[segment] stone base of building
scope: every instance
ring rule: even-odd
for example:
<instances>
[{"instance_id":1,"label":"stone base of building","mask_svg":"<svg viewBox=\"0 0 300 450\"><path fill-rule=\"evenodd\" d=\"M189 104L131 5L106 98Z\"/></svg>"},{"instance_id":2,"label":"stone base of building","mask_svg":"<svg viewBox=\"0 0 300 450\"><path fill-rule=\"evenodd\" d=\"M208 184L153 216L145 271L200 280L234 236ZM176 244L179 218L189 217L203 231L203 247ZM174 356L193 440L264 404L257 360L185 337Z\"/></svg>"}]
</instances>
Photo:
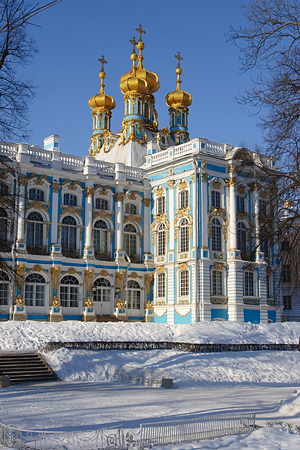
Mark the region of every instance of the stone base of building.
<instances>
[{"instance_id":1,"label":"stone base of building","mask_svg":"<svg viewBox=\"0 0 300 450\"><path fill-rule=\"evenodd\" d=\"M49 317L49 322L59 322L63 321L63 315L61 314L50 314Z\"/></svg>"},{"instance_id":2,"label":"stone base of building","mask_svg":"<svg viewBox=\"0 0 300 450\"><path fill-rule=\"evenodd\" d=\"M95 322L97 319L96 315L92 314L87 314L83 315L83 321L86 322Z\"/></svg>"},{"instance_id":3,"label":"stone base of building","mask_svg":"<svg viewBox=\"0 0 300 450\"><path fill-rule=\"evenodd\" d=\"M25 313L13 313L12 316L12 320L15 321L26 321L27 319L27 314Z\"/></svg>"}]
</instances>

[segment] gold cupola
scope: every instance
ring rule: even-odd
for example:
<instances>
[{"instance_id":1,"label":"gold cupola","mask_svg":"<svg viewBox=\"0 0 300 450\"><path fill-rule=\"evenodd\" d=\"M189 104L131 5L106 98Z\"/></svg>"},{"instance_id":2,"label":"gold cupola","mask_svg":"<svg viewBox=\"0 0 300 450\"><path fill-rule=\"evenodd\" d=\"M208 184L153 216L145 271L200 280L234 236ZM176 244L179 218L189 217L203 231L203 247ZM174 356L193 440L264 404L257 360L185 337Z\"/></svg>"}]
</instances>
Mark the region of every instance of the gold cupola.
<instances>
[{"instance_id":1,"label":"gold cupola","mask_svg":"<svg viewBox=\"0 0 300 450\"><path fill-rule=\"evenodd\" d=\"M175 72L177 75L177 79L176 81L177 85L176 90L166 95L165 100L168 107L169 105L170 125L170 134L176 145L177 144L181 144L186 142L189 140L188 127L188 117L189 111L188 107L192 104L192 98L190 94L186 92L182 91L180 84L181 84L180 75L182 74L182 70L180 66L180 60L183 59L178 51L178 54L174 56L178 61L177 66Z\"/></svg>"},{"instance_id":2,"label":"gold cupola","mask_svg":"<svg viewBox=\"0 0 300 450\"><path fill-rule=\"evenodd\" d=\"M92 110L93 129L90 148L89 153L94 156L99 153L100 149L106 140L110 138L111 133L110 131L112 110L115 108L116 104L112 96L106 95L104 89L104 80L106 76L104 69L104 64L108 63L104 60L104 56L99 60L102 64L100 73L99 74L101 81L99 94L96 95L90 98L88 102Z\"/></svg>"},{"instance_id":3,"label":"gold cupola","mask_svg":"<svg viewBox=\"0 0 300 450\"><path fill-rule=\"evenodd\" d=\"M177 85L176 90L166 95L165 99L166 101L167 106L168 106L174 109L179 108L184 108L190 106L192 103L192 99L191 94L190 94L186 92L182 91L180 84L181 84L180 75L182 74L182 70L180 66L180 60L183 60L182 56L181 58L179 51L178 54L174 56L178 61L178 63L175 72L177 75L177 79L176 81Z\"/></svg>"},{"instance_id":4,"label":"gold cupola","mask_svg":"<svg viewBox=\"0 0 300 450\"><path fill-rule=\"evenodd\" d=\"M135 47L137 43L135 40L135 37L130 41L133 45L133 50L130 57L133 63L131 70L131 72L123 75L120 80L120 88L123 94L128 95L132 93L144 94L147 93L147 84L144 80L137 77L136 72L137 68L136 67L136 60L138 59L137 55L135 51Z\"/></svg>"},{"instance_id":5,"label":"gold cupola","mask_svg":"<svg viewBox=\"0 0 300 450\"><path fill-rule=\"evenodd\" d=\"M105 94L104 87L105 87L104 82L106 75L104 70L104 66L107 62L105 60L103 55L102 54L102 58L98 60L100 61L102 65L101 70L99 74L100 80L101 78L100 90L99 94L96 95L90 98L88 102L92 110L100 110L104 109L109 111L115 108L116 104L114 100L111 96Z\"/></svg>"}]
</instances>

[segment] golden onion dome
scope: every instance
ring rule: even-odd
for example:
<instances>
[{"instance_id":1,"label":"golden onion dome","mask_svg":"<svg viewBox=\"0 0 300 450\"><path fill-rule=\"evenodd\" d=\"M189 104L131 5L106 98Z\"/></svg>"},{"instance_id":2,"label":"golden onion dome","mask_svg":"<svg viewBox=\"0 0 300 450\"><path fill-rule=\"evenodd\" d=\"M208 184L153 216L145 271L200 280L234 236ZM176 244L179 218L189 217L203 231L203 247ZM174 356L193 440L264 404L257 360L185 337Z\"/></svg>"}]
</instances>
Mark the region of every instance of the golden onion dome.
<instances>
[{"instance_id":1,"label":"golden onion dome","mask_svg":"<svg viewBox=\"0 0 300 450\"><path fill-rule=\"evenodd\" d=\"M99 76L101 80L100 89L100 93L90 98L88 102L92 110L111 110L115 108L116 104L114 100L111 96L105 94L104 89L105 85L104 84L104 80L106 76L105 72L104 71L103 65L107 63L104 59L104 57L102 54L102 58L98 60L101 62L102 66Z\"/></svg>"},{"instance_id":2,"label":"golden onion dome","mask_svg":"<svg viewBox=\"0 0 300 450\"><path fill-rule=\"evenodd\" d=\"M133 75L143 82L142 85L140 82L139 84L142 90L138 90L137 92L142 93L146 93L151 94L155 92L159 89L160 85L158 77L155 73L148 71L144 68L142 63L143 59L142 52L145 46L143 42L141 37L142 33L146 32L142 30L141 26L135 31L138 31L140 35L138 43L134 39L129 41L133 44L133 51L131 57L133 64L132 71L123 75L120 80L120 87L123 93L124 92L121 86L128 79L133 77ZM135 50L135 44L139 52L139 56L136 55ZM139 60L137 68L135 66L135 62L137 59ZM146 86L146 90L143 89L144 83ZM140 87L137 88L140 89Z\"/></svg>"},{"instance_id":3,"label":"golden onion dome","mask_svg":"<svg viewBox=\"0 0 300 450\"><path fill-rule=\"evenodd\" d=\"M180 77L182 70L180 66L180 60L184 59L181 57L179 51L175 58L178 59L178 64L176 68L175 72L177 75L177 79L176 81L177 85L176 90L166 95L165 100L167 105L172 108L176 109L177 108L190 106L192 103L192 99L191 94L188 93L183 91L182 90L180 86L181 82Z\"/></svg>"}]
</instances>

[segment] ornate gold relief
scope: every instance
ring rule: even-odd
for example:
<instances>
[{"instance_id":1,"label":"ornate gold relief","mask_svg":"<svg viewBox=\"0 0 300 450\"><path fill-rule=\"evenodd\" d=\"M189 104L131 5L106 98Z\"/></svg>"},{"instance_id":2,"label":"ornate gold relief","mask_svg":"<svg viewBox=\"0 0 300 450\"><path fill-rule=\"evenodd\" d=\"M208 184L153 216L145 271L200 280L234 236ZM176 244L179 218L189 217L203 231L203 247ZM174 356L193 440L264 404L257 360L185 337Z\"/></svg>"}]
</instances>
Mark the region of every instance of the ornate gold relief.
<instances>
[{"instance_id":1,"label":"ornate gold relief","mask_svg":"<svg viewBox=\"0 0 300 450\"><path fill-rule=\"evenodd\" d=\"M106 277L104 276L110 276L108 272L106 270L102 270L99 275L102 276Z\"/></svg>"},{"instance_id":2,"label":"ornate gold relief","mask_svg":"<svg viewBox=\"0 0 300 450\"><path fill-rule=\"evenodd\" d=\"M225 263L221 262L219 262L215 261L214 264L213 269L216 270L224 270L225 268Z\"/></svg>"},{"instance_id":3,"label":"ornate gold relief","mask_svg":"<svg viewBox=\"0 0 300 450\"><path fill-rule=\"evenodd\" d=\"M223 217L222 218L224 221L226 217L226 210L224 208L220 208L212 207L211 210L207 216L207 222L209 223L212 217L217 216Z\"/></svg>"},{"instance_id":4,"label":"ornate gold relief","mask_svg":"<svg viewBox=\"0 0 300 450\"><path fill-rule=\"evenodd\" d=\"M126 224L128 222L135 222L139 223L140 226L141 224L142 215L139 216L132 214L129 215L126 215L125 219L124 217L124 224Z\"/></svg>"},{"instance_id":5,"label":"ornate gold relief","mask_svg":"<svg viewBox=\"0 0 300 450\"><path fill-rule=\"evenodd\" d=\"M25 300L21 295L20 293L15 299L15 304L20 307L23 308L25 305Z\"/></svg>"},{"instance_id":6,"label":"ornate gold relief","mask_svg":"<svg viewBox=\"0 0 300 450\"><path fill-rule=\"evenodd\" d=\"M178 188L179 191L188 189L188 182L185 180L183 180L179 183Z\"/></svg>"},{"instance_id":7,"label":"ornate gold relief","mask_svg":"<svg viewBox=\"0 0 300 450\"><path fill-rule=\"evenodd\" d=\"M26 176L20 176L18 180L19 184L19 186L25 187L24 186L27 184L28 180Z\"/></svg>"},{"instance_id":8,"label":"ornate gold relief","mask_svg":"<svg viewBox=\"0 0 300 450\"><path fill-rule=\"evenodd\" d=\"M212 183L212 185L213 189L218 190L220 190L222 186L221 182L216 180L215 179Z\"/></svg>"},{"instance_id":9,"label":"ornate gold relief","mask_svg":"<svg viewBox=\"0 0 300 450\"><path fill-rule=\"evenodd\" d=\"M182 262L184 263L179 263L178 266L178 270L181 271L189 271L190 269L189 264L186 262Z\"/></svg>"},{"instance_id":10,"label":"ornate gold relief","mask_svg":"<svg viewBox=\"0 0 300 450\"><path fill-rule=\"evenodd\" d=\"M243 184L239 184L237 187L237 191L239 194L244 195L246 191L246 189L244 185Z\"/></svg>"},{"instance_id":11,"label":"ornate gold relief","mask_svg":"<svg viewBox=\"0 0 300 450\"><path fill-rule=\"evenodd\" d=\"M86 197L91 197L93 196L95 192L95 188L87 188L86 187L85 192Z\"/></svg>"},{"instance_id":12,"label":"ornate gold relief","mask_svg":"<svg viewBox=\"0 0 300 450\"><path fill-rule=\"evenodd\" d=\"M147 295L151 296L151 289L154 278L154 274L152 273L148 274L147 273L144 277L144 282L146 290Z\"/></svg>"},{"instance_id":13,"label":"ornate gold relief","mask_svg":"<svg viewBox=\"0 0 300 450\"><path fill-rule=\"evenodd\" d=\"M169 171L169 176L172 176L173 174L173 168L170 168Z\"/></svg>"},{"instance_id":14,"label":"ornate gold relief","mask_svg":"<svg viewBox=\"0 0 300 450\"><path fill-rule=\"evenodd\" d=\"M177 310L175 308L175 314L177 314L181 316L182 317L184 317L191 313L191 309L187 312L183 314L182 314Z\"/></svg>"},{"instance_id":15,"label":"ornate gold relief","mask_svg":"<svg viewBox=\"0 0 300 450\"><path fill-rule=\"evenodd\" d=\"M59 280L61 272L61 268L58 266L54 266L56 267L51 267L50 272L52 282L52 286L54 290L58 289L59 284Z\"/></svg>"},{"instance_id":16,"label":"ornate gold relief","mask_svg":"<svg viewBox=\"0 0 300 450\"><path fill-rule=\"evenodd\" d=\"M121 294L121 296L124 288L125 275L125 271L119 271L121 272L117 272L115 276L116 281L115 286L120 289Z\"/></svg>"},{"instance_id":17,"label":"ornate gold relief","mask_svg":"<svg viewBox=\"0 0 300 450\"><path fill-rule=\"evenodd\" d=\"M142 247L142 244L144 233L140 232L139 234L138 232L139 238L140 247Z\"/></svg>"},{"instance_id":18,"label":"ornate gold relief","mask_svg":"<svg viewBox=\"0 0 300 450\"><path fill-rule=\"evenodd\" d=\"M149 207L151 204L151 198L145 198L143 199L144 205L145 207Z\"/></svg>"},{"instance_id":19,"label":"ornate gold relief","mask_svg":"<svg viewBox=\"0 0 300 450\"><path fill-rule=\"evenodd\" d=\"M163 196L165 193L165 188L161 187L159 187L155 192L155 196L158 197Z\"/></svg>"},{"instance_id":20,"label":"ornate gold relief","mask_svg":"<svg viewBox=\"0 0 300 450\"><path fill-rule=\"evenodd\" d=\"M152 304L150 300L149 300L146 302L145 309L147 309L153 313L154 311L153 305Z\"/></svg>"},{"instance_id":21,"label":"ornate gold relief","mask_svg":"<svg viewBox=\"0 0 300 450\"><path fill-rule=\"evenodd\" d=\"M94 303L91 297L89 295L85 301L84 306L89 308L92 309L94 308Z\"/></svg>"},{"instance_id":22,"label":"ornate gold relief","mask_svg":"<svg viewBox=\"0 0 300 450\"><path fill-rule=\"evenodd\" d=\"M195 181L195 173L192 173L190 176L192 180L193 184Z\"/></svg>"},{"instance_id":23,"label":"ornate gold relief","mask_svg":"<svg viewBox=\"0 0 300 450\"><path fill-rule=\"evenodd\" d=\"M125 197L125 193L116 193L115 196L116 202L121 202L123 201Z\"/></svg>"},{"instance_id":24,"label":"ornate gold relief","mask_svg":"<svg viewBox=\"0 0 300 450\"><path fill-rule=\"evenodd\" d=\"M94 270L95 269L91 268L84 271L84 281L86 289L89 291L91 290L93 284L94 274Z\"/></svg>"},{"instance_id":25,"label":"ornate gold relief","mask_svg":"<svg viewBox=\"0 0 300 450\"><path fill-rule=\"evenodd\" d=\"M108 219L112 221L113 221L112 215L113 214L105 210L102 210L98 211L98 212L94 214L93 218L95 219L99 218Z\"/></svg>"},{"instance_id":26,"label":"ornate gold relief","mask_svg":"<svg viewBox=\"0 0 300 450\"><path fill-rule=\"evenodd\" d=\"M54 193L58 193L59 190L61 186L59 185L61 184L55 183L52 184L53 192Z\"/></svg>"},{"instance_id":27,"label":"ornate gold relief","mask_svg":"<svg viewBox=\"0 0 300 450\"><path fill-rule=\"evenodd\" d=\"M57 296L54 296L51 301L51 306L53 306L55 308L60 308L61 304L62 303L58 300Z\"/></svg>"},{"instance_id":28,"label":"ornate gold relief","mask_svg":"<svg viewBox=\"0 0 300 450\"><path fill-rule=\"evenodd\" d=\"M258 182L252 182L250 185L250 190L251 192L256 191L262 190L261 189L261 184Z\"/></svg>"},{"instance_id":29,"label":"ornate gold relief","mask_svg":"<svg viewBox=\"0 0 300 450\"><path fill-rule=\"evenodd\" d=\"M82 214L82 208L83 207L79 208L75 206L67 206L63 208L61 213L59 217L60 218L65 214L72 214L81 216Z\"/></svg>"},{"instance_id":30,"label":"ornate gold relief","mask_svg":"<svg viewBox=\"0 0 300 450\"><path fill-rule=\"evenodd\" d=\"M68 189L71 190L76 190L76 186L79 186L80 189L83 189L80 182L77 180L73 181L73 182L69 179L65 179L62 184L63 185L68 185Z\"/></svg>"},{"instance_id":31,"label":"ornate gold relief","mask_svg":"<svg viewBox=\"0 0 300 450\"><path fill-rule=\"evenodd\" d=\"M27 202L27 211L33 209L42 210L49 214L49 210L48 212L49 204L47 209L47 207L43 202L37 201L31 201Z\"/></svg>"},{"instance_id":32,"label":"ornate gold relief","mask_svg":"<svg viewBox=\"0 0 300 450\"><path fill-rule=\"evenodd\" d=\"M227 187L233 187L235 186L237 182L237 178L236 177L234 178L229 178L225 179L225 182Z\"/></svg>"},{"instance_id":33,"label":"ornate gold relief","mask_svg":"<svg viewBox=\"0 0 300 450\"><path fill-rule=\"evenodd\" d=\"M173 189L174 188L174 184L175 184L174 180L171 180L167 181L167 182L169 189Z\"/></svg>"},{"instance_id":34,"label":"ornate gold relief","mask_svg":"<svg viewBox=\"0 0 300 450\"><path fill-rule=\"evenodd\" d=\"M164 273L166 272L166 269L164 265L160 266L157 266L155 270L156 275L157 274Z\"/></svg>"},{"instance_id":35,"label":"ornate gold relief","mask_svg":"<svg viewBox=\"0 0 300 450\"><path fill-rule=\"evenodd\" d=\"M129 276L128 274L128 278L132 278L136 279L137 278L142 279L141 275L140 277L136 272L131 273Z\"/></svg>"},{"instance_id":36,"label":"ornate gold relief","mask_svg":"<svg viewBox=\"0 0 300 450\"><path fill-rule=\"evenodd\" d=\"M202 182L207 182L207 181L209 177L210 176L206 173L202 172L200 174Z\"/></svg>"},{"instance_id":37,"label":"ornate gold relief","mask_svg":"<svg viewBox=\"0 0 300 450\"><path fill-rule=\"evenodd\" d=\"M233 165L229 165L231 166L228 166L227 172L230 174L235 172L236 170L235 166Z\"/></svg>"}]
</instances>

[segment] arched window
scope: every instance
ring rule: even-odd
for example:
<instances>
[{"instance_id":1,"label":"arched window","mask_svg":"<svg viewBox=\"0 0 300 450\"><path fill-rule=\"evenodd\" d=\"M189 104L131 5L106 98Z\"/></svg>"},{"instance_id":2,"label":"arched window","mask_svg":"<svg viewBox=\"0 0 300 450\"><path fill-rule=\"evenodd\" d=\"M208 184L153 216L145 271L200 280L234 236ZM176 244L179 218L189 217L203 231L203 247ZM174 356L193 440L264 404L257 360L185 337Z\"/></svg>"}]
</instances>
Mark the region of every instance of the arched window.
<instances>
[{"instance_id":1,"label":"arched window","mask_svg":"<svg viewBox=\"0 0 300 450\"><path fill-rule=\"evenodd\" d=\"M212 221L211 234L212 246L212 250L215 251L220 251L222 250L221 239L221 226L220 221L216 218L215 217Z\"/></svg>"},{"instance_id":2,"label":"arched window","mask_svg":"<svg viewBox=\"0 0 300 450\"><path fill-rule=\"evenodd\" d=\"M133 280L129 280L127 283L127 295L128 293L127 300L127 308L130 309L139 310L140 308L140 286L137 282Z\"/></svg>"},{"instance_id":3,"label":"arched window","mask_svg":"<svg viewBox=\"0 0 300 450\"><path fill-rule=\"evenodd\" d=\"M128 115L130 112L130 102L128 99L125 103L125 115Z\"/></svg>"},{"instance_id":4,"label":"arched window","mask_svg":"<svg viewBox=\"0 0 300 450\"><path fill-rule=\"evenodd\" d=\"M131 257L132 255L132 257L136 256L137 252L137 247L136 242L137 232L135 226L131 224L126 224L124 228L124 249L127 254Z\"/></svg>"},{"instance_id":5,"label":"arched window","mask_svg":"<svg viewBox=\"0 0 300 450\"><path fill-rule=\"evenodd\" d=\"M93 129L96 129L97 127L97 118L96 114L93 118Z\"/></svg>"},{"instance_id":6,"label":"arched window","mask_svg":"<svg viewBox=\"0 0 300 450\"><path fill-rule=\"evenodd\" d=\"M64 256L73 257L78 257L80 252L76 249L77 245L77 226L75 218L71 216L65 216L62 221L61 232L61 240L62 252Z\"/></svg>"},{"instance_id":7,"label":"arched window","mask_svg":"<svg viewBox=\"0 0 300 450\"><path fill-rule=\"evenodd\" d=\"M140 115L142 114L141 107L141 102L139 99L137 102L137 114Z\"/></svg>"},{"instance_id":8,"label":"arched window","mask_svg":"<svg viewBox=\"0 0 300 450\"><path fill-rule=\"evenodd\" d=\"M145 119L149 119L149 106L147 102L144 104L144 117Z\"/></svg>"},{"instance_id":9,"label":"arched window","mask_svg":"<svg viewBox=\"0 0 300 450\"><path fill-rule=\"evenodd\" d=\"M128 214L132 214L136 215L137 213L137 208L135 204L130 203L126 203L125 206L125 213Z\"/></svg>"},{"instance_id":10,"label":"arched window","mask_svg":"<svg viewBox=\"0 0 300 450\"><path fill-rule=\"evenodd\" d=\"M41 275L36 273L32 273L27 276L25 282L25 302L27 306L45 306L45 287L46 285L44 277Z\"/></svg>"},{"instance_id":11,"label":"arched window","mask_svg":"<svg viewBox=\"0 0 300 450\"><path fill-rule=\"evenodd\" d=\"M8 301L9 283L9 278L7 274L5 272L1 271L0 274L0 305L8 305Z\"/></svg>"},{"instance_id":12,"label":"arched window","mask_svg":"<svg viewBox=\"0 0 300 450\"><path fill-rule=\"evenodd\" d=\"M94 227L94 232L93 236L94 240L94 245L95 257L100 260L106 260L107 258L107 235L108 231L107 230L107 226L106 222L102 220L99 220L95 222Z\"/></svg>"},{"instance_id":13,"label":"arched window","mask_svg":"<svg viewBox=\"0 0 300 450\"><path fill-rule=\"evenodd\" d=\"M165 233L165 225L163 224L159 224L157 228L157 256L160 256L165 255L165 246L166 242Z\"/></svg>"},{"instance_id":14,"label":"arched window","mask_svg":"<svg viewBox=\"0 0 300 450\"><path fill-rule=\"evenodd\" d=\"M95 203L95 208L99 210L108 210L108 201L104 199L100 198L96 198Z\"/></svg>"},{"instance_id":15,"label":"arched window","mask_svg":"<svg viewBox=\"0 0 300 450\"><path fill-rule=\"evenodd\" d=\"M188 190L182 190L184 191L180 191L179 196L179 209L183 209L188 207L189 203L189 194Z\"/></svg>"},{"instance_id":16,"label":"arched window","mask_svg":"<svg viewBox=\"0 0 300 450\"><path fill-rule=\"evenodd\" d=\"M223 271L217 270L213 270L212 273L211 284L212 288L211 293L213 296L222 296L224 295L223 282Z\"/></svg>"},{"instance_id":17,"label":"arched window","mask_svg":"<svg viewBox=\"0 0 300 450\"><path fill-rule=\"evenodd\" d=\"M165 273L159 273L157 276L157 297L160 298L164 298L166 293L166 286Z\"/></svg>"},{"instance_id":18,"label":"arched window","mask_svg":"<svg viewBox=\"0 0 300 450\"><path fill-rule=\"evenodd\" d=\"M77 206L77 196L73 194L66 193L65 195L64 193L64 205Z\"/></svg>"},{"instance_id":19,"label":"arched window","mask_svg":"<svg viewBox=\"0 0 300 450\"><path fill-rule=\"evenodd\" d=\"M185 127L186 125L186 118L185 113L182 113L182 126Z\"/></svg>"},{"instance_id":20,"label":"arched window","mask_svg":"<svg viewBox=\"0 0 300 450\"><path fill-rule=\"evenodd\" d=\"M44 191L39 189L33 188L29 190L29 198L30 200L39 201L44 201Z\"/></svg>"},{"instance_id":21,"label":"arched window","mask_svg":"<svg viewBox=\"0 0 300 450\"><path fill-rule=\"evenodd\" d=\"M2 208L0 208L0 242L1 250L4 251L8 250L8 240L7 242L8 236L8 229L7 216L7 212Z\"/></svg>"},{"instance_id":22,"label":"arched window","mask_svg":"<svg viewBox=\"0 0 300 450\"><path fill-rule=\"evenodd\" d=\"M45 249L43 245L43 218L41 214L37 212L31 212L27 218L27 231L26 246L28 253L33 254L45 254Z\"/></svg>"},{"instance_id":23,"label":"arched window","mask_svg":"<svg viewBox=\"0 0 300 450\"><path fill-rule=\"evenodd\" d=\"M171 127L174 127L175 125L175 113L173 112L171 116Z\"/></svg>"},{"instance_id":24,"label":"arched window","mask_svg":"<svg viewBox=\"0 0 300 450\"><path fill-rule=\"evenodd\" d=\"M182 296L188 296L189 294L189 271L180 271L179 274L179 295Z\"/></svg>"},{"instance_id":25,"label":"arched window","mask_svg":"<svg viewBox=\"0 0 300 450\"><path fill-rule=\"evenodd\" d=\"M74 276L70 275L65 275L61 280L60 285L61 283L60 290L60 296L61 306L64 307L69 307L71 308L78 307L79 285L79 281Z\"/></svg>"},{"instance_id":26,"label":"arched window","mask_svg":"<svg viewBox=\"0 0 300 450\"><path fill-rule=\"evenodd\" d=\"M110 301L111 291L111 285L109 281L104 278L99 278L95 280L94 285L93 294L93 298L94 302L108 302Z\"/></svg>"},{"instance_id":27,"label":"arched window","mask_svg":"<svg viewBox=\"0 0 300 450\"><path fill-rule=\"evenodd\" d=\"M109 120L108 116L105 115L104 118L104 129L109 129Z\"/></svg>"},{"instance_id":28,"label":"arched window","mask_svg":"<svg viewBox=\"0 0 300 450\"><path fill-rule=\"evenodd\" d=\"M165 212L165 197L163 196L161 196L156 199L156 207L157 215L164 214Z\"/></svg>"},{"instance_id":29,"label":"arched window","mask_svg":"<svg viewBox=\"0 0 300 450\"><path fill-rule=\"evenodd\" d=\"M241 251L242 255L245 255L246 253L247 248L246 229L245 225L241 222L238 222L237 229L237 248Z\"/></svg>"},{"instance_id":30,"label":"arched window","mask_svg":"<svg viewBox=\"0 0 300 450\"><path fill-rule=\"evenodd\" d=\"M183 219L180 224L180 238L179 251L182 252L187 252L189 249L189 234L188 223L187 219Z\"/></svg>"}]
</instances>

